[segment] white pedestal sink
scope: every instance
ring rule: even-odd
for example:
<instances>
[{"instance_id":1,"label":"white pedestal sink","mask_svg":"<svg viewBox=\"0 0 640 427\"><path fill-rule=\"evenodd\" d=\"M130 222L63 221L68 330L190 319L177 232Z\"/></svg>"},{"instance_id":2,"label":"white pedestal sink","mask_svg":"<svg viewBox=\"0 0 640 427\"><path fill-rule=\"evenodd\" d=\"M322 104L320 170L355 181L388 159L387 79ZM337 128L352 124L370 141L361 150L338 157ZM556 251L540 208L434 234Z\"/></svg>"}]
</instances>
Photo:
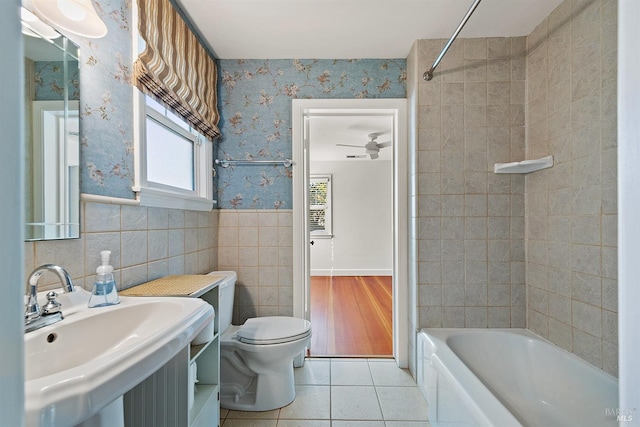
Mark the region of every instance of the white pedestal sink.
<instances>
[{"instance_id":1,"label":"white pedestal sink","mask_svg":"<svg viewBox=\"0 0 640 427\"><path fill-rule=\"evenodd\" d=\"M200 299L188 298L120 297L120 305L88 309L86 305L90 294L80 289L73 293L61 294L59 298L65 319L52 325L25 334L25 418L27 426L74 426L92 417L165 364L192 340L196 335L213 321L214 314L211 306Z\"/></svg>"}]
</instances>

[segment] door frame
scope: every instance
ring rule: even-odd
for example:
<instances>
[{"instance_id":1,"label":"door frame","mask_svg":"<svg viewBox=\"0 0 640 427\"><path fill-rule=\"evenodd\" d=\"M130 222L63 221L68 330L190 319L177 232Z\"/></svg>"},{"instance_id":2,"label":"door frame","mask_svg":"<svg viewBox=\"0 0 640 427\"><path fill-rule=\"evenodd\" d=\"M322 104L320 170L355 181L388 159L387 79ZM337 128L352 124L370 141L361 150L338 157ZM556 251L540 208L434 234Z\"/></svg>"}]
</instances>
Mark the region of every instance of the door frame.
<instances>
[{"instance_id":1,"label":"door frame","mask_svg":"<svg viewBox=\"0 0 640 427\"><path fill-rule=\"evenodd\" d=\"M308 186L309 170L309 146L305 123L312 114L340 114L349 115L367 113L388 115L393 118L393 231L393 356L400 367L407 368L409 363L409 295L408 274L409 214L408 185L409 181L407 99L292 99L292 159L295 166L293 173L293 316L301 318L309 319L309 235L307 231L305 190Z\"/></svg>"}]
</instances>

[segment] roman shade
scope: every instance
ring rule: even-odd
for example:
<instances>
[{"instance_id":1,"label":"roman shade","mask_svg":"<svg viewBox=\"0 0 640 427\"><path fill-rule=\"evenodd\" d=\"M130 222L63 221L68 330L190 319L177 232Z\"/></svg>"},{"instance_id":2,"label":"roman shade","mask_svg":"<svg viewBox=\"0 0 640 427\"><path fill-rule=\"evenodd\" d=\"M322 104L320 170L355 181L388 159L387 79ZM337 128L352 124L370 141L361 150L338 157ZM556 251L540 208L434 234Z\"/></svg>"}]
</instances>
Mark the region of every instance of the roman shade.
<instances>
[{"instance_id":1,"label":"roman shade","mask_svg":"<svg viewBox=\"0 0 640 427\"><path fill-rule=\"evenodd\" d=\"M168 0L138 0L138 30L146 45L144 50L138 57L134 64L134 84L144 93L153 97L162 102L175 113L179 115L210 140L217 138L221 134L218 128L219 116L217 109L217 71L215 63L179 14Z\"/></svg>"}]
</instances>

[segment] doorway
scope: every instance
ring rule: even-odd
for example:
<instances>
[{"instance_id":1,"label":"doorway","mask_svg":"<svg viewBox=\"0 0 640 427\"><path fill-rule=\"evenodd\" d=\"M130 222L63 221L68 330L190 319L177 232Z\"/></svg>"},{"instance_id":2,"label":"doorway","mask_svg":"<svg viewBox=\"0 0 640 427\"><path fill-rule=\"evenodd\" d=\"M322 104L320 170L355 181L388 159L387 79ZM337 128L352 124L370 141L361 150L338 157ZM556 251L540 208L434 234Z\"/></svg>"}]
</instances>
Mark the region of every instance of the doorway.
<instances>
[{"instance_id":1,"label":"doorway","mask_svg":"<svg viewBox=\"0 0 640 427\"><path fill-rule=\"evenodd\" d=\"M408 216L407 187L408 178L407 155L407 124L405 99L352 99L346 100L328 99L322 100L293 100L293 160L295 166L293 177L294 279L293 293L294 303L294 316L311 319L310 305L312 274L311 242L319 240L311 235L307 213L309 209L308 190L312 172L311 161L310 131L313 120L325 120L330 117L348 121L352 117L355 130L360 132L358 141L346 141L345 145L355 145L339 152L341 156L357 156L347 160L360 160L362 165L373 166L381 156L388 156L390 172L386 181L390 189L390 201L382 204L389 208L390 224L389 242L385 245L389 251L389 263L374 261L369 265L361 265L364 270L356 268L352 272L335 262L319 276L326 283L328 278L348 277L350 283L363 282L364 277L388 275L392 302L392 354L401 368L408 365L407 276L407 233ZM355 119L364 117L387 120L389 124L388 135L376 134L383 132L365 124L366 129L359 129ZM373 146L365 147L371 140L382 145L377 151ZM338 152L335 137L330 152ZM343 303L347 296L338 296ZM339 331L341 321L335 326ZM376 235L375 231L364 235ZM366 164L361 162L366 160L372 160ZM326 238L325 242L330 242L332 238ZM382 268L376 271L376 264Z\"/></svg>"}]
</instances>

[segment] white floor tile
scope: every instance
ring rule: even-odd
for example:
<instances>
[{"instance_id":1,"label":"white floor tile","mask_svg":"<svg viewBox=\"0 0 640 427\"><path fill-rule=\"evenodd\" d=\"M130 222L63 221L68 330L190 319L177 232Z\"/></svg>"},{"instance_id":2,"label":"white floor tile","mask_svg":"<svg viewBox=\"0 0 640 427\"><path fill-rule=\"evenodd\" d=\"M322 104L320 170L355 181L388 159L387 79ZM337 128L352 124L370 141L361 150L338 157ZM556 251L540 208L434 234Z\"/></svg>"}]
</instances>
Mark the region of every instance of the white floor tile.
<instances>
[{"instance_id":1,"label":"white floor tile","mask_svg":"<svg viewBox=\"0 0 640 427\"><path fill-rule=\"evenodd\" d=\"M383 415L385 420L425 421L428 419L428 407L426 402L418 387L376 387L376 389L382 410Z\"/></svg>"},{"instance_id":2,"label":"white floor tile","mask_svg":"<svg viewBox=\"0 0 640 427\"><path fill-rule=\"evenodd\" d=\"M296 397L294 401L280 410L280 419L308 419L321 420L330 419L330 386L314 386L300 385L296 387Z\"/></svg>"},{"instance_id":3,"label":"white floor tile","mask_svg":"<svg viewBox=\"0 0 640 427\"><path fill-rule=\"evenodd\" d=\"M331 416L332 420L383 420L375 388L371 386L331 386Z\"/></svg>"},{"instance_id":4,"label":"white floor tile","mask_svg":"<svg viewBox=\"0 0 640 427\"><path fill-rule=\"evenodd\" d=\"M294 369L295 384L306 385L330 385L331 378L330 373L330 360L328 359L321 360L315 359L307 359L302 367Z\"/></svg>"},{"instance_id":5,"label":"white floor tile","mask_svg":"<svg viewBox=\"0 0 640 427\"><path fill-rule=\"evenodd\" d=\"M280 419L278 422L277 427L331 427L331 420L292 420Z\"/></svg>"},{"instance_id":6,"label":"white floor tile","mask_svg":"<svg viewBox=\"0 0 640 427\"><path fill-rule=\"evenodd\" d=\"M222 425L222 427L277 427L277 420L275 419L270 420L250 419L226 419Z\"/></svg>"},{"instance_id":7,"label":"white floor tile","mask_svg":"<svg viewBox=\"0 0 640 427\"><path fill-rule=\"evenodd\" d=\"M415 381L408 370L400 369L394 360L369 360L369 365L373 380L374 385L379 386L410 386L414 387L417 385Z\"/></svg>"},{"instance_id":8,"label":"white floor tile","mask_svg":"<svg viewBox=\"0 0 640 427\"><path fill-rule=\"evenodd\" d=\"M290 405L273 411L257 412L232 411L221 409L222 427L430 427L427 418L427 404L408 371L399 369L393 360L367 359L318 359L306 359L304 366L295 370L296 398Z\"/></svg>"},{"instance_id":9,"label":"white floor tile","mask_svg":"<svg viewBox=\"0 0 640 427\"><path fill-rule=\"evenodd\" d=\"M384 421L344 421L338 420L340 421L332 421L332 427L385 427Z\"/></svg>"},{"instance_id":10,"label":"white floor tile","mask_svg":"<svg viewBox=\"0 0 640 427\"><path fill-rule=\"evenodd\" d=\"M355 359L351 360L345 359L331 359L331 385L373 385L373 381L371 375L368 362L364 359Z\"/></svg>"},{"instance_id":11,"label":"white floor tile","mask_svg":"<svg viewBox=\"0 0 640 427\"><path fill-rule=\"evenodd\" d=\"M278 419L280 411L280 409L269 411L243 411L229 410L226 418L231 419Z\"/></svg>"},{"instance_id":12,"label":"white floor tile","mask_svg":"<svg viewBox=\"0 0 640 427\"><path fill-rule=\"evenodd\" d=\"M385 427L431 427L430 423L429 422L417 421L386 421L385 423Z\"/></svg>"}]
</instances>

